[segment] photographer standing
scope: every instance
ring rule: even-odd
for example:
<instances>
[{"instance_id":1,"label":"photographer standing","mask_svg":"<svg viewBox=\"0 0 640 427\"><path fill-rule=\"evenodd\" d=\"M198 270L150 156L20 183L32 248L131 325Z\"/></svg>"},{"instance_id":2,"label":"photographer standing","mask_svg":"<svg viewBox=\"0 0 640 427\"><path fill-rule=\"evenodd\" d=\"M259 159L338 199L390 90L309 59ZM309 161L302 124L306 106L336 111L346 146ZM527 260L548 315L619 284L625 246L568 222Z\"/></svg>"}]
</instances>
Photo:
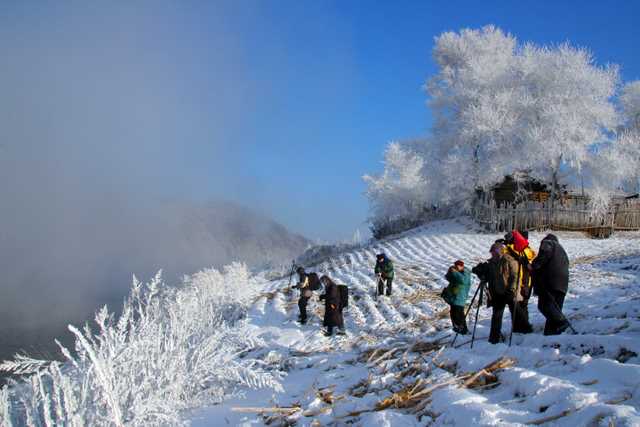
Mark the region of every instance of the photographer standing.
<instances>
[{"instance_id":1,"label":"photographer standing","mask_svg":"<svg viewBox=\"0 0 640 427\"><path fill-rule=\"evenodd\" d=\"M376 263L374 271L378 278L378 284L377 295L384 295L384 286L386 281L386 295L391 297L392 288L392 284L394 276L394 267L392 261L387 257L385 253L381 253L376 256Z\"/></svg>"},{"instance_id":2,"label":"photographer standing","mask_svg":"<svg viewBox=\"0 0 640 427\"><path fill-rule=\"evenodd\" d=\"M473 273L477 275L481 281L488 283L489 299L492 309L491 329L489 339L489 343L496 344L504 340L503 336L501 332L503 315L505 306L508 306L513 319L514 310L517 310L515 318L523 318L523 314L517 300L523 298L519 295L516 295L518 286L518 272L519 268L518 261L505 250L504 245L501 241L497 241L490 247L491 258L487 261L479 264L472 269Z\"/></svg>"},{"instance_id":3,"label":"photographer standing","mask_svg":"<svg viewBox=\"0 0 640 427\"><path fill-rule=\"evenodd\" d=\"M533 329L529 321L528 303L531 295L531 286L532 282L529 267L536 255L534 251L529 247L528 236L528 232L524 231L513 230L505 235L505 247L504 251L518 263L517 275L518 281L516 289L517 294L517 301L515 302L519 307L515 320L513 332L520 333L531 333Z\"/></svg>"},{"instance_id":4,"label":"photographer standing","mask_svg":"<svg viewBox=\"0 0 640 427\"><path fill-rule=\"evenodd\" d=\"M443 291L441 295L444 300L450 305L450 315L454 332L464 335L468 333L464 310L469 291L471 284L471 274L469 270L465 268L463 260L457 260L448 270L445 277L449 284Z\"/></svg>"},{"instance_id":5,"label":"photographer standing","mask_svg":"<svg viewBox=\"0 0 640 427\"><path fill-rule=\"evenodd\" d=\"M299 276L299 282L292 288L300 290L300 296L298 301L298 305L300 313L298 319L299 323L303 325L307 323L307 304L313 293L312 291L320 289L321 285L317 273L312 272L310 273L306 273L304 267L299 267L296 271Z\"/></svg>"}]
</instances>

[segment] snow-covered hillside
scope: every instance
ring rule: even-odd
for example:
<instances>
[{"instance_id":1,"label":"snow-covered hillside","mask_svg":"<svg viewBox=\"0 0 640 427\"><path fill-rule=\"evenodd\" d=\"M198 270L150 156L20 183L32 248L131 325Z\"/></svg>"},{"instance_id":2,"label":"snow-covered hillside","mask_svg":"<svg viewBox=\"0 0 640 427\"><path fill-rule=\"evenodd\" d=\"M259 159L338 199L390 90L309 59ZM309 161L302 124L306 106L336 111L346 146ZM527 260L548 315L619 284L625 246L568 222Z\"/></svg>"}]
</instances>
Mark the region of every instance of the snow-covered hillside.
<instances>
[{"instance_id":1,"label":"snow-covered hillside","mask_svg":"<svg viewBox=\"0 0 640 427\"><path fill-rule=\"evenodd\" d=\"M464 221L437 222L389 240L346 253L307 269L328 275L351 288L350 306L345 312L348 336L326 338L320 328L323 309L315 296L311 305L312 318L304 327L294 322L297 315L296 294L286 292L288 278L265 283L263 292L249 313L249 326L265 343L249 355L262 361L264 368L280 377L285 392L248 391L246 396L192 413L192 424L198 426L252 424L397 426L428 425L508 425L529 424L609 426L640 425L640 233L619 234L607 240L593 240L576 233L556 233L572 259L570 289L564 309L579 335L542 336L544 319L537 310L535 296L530 303L531 320L535 330L531 335L514 335L512 347L487 343L491 310L481 307L474 348L470 350L469 337L459 337L452 348L448 306L437 296L445 284L443 276L448 266L459 257L471 266L488 257L488 247L499 236L479 233ZM373 269L376 253L385 251L397 266L393 296L375 299ZM530 234L531 247L537 249L544 233ZM508 333L511 323L505 314L503 332Z\"/></svg>"}]
</instances>

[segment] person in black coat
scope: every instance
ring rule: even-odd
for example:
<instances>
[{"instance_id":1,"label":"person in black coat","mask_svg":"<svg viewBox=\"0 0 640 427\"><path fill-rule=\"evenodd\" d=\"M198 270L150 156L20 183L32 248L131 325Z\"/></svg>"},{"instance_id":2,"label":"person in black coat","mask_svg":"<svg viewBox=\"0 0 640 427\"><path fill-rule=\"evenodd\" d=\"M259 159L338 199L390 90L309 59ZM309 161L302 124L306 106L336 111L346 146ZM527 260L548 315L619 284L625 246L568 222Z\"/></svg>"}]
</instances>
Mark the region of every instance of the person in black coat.
<instances>
[{"instance_id":1,"label":"person in black coat","mask_svg":"<svg viewBox=\"0 0 640 427\"><path fill-rule=\"evenodd\" d=\"M337 286L328 276L324 275L319 279L325 285L325 293L320 296L320 300L325 302L324 326L327 327L326 336L332 336L334 326L339 328L339 333L344 330L344 322L340 305L340 298Z\"/></svg>"},{"instance_id":2,"label":"person in black coat","mask_svg":"<svg viewBox=\"0 0 640 427\"><path fill-rule=\"evenodd\" d=\"M570 326L568 321L562 312L565 296L568 290L569 274L569 259L564 249L560 244L556 236L549 233L541 242L539 253L530 266L533 275L534 291L538 296L538 308L546 319L544 335L555 335L560 334Z\"/></svg>"}]
</instances>

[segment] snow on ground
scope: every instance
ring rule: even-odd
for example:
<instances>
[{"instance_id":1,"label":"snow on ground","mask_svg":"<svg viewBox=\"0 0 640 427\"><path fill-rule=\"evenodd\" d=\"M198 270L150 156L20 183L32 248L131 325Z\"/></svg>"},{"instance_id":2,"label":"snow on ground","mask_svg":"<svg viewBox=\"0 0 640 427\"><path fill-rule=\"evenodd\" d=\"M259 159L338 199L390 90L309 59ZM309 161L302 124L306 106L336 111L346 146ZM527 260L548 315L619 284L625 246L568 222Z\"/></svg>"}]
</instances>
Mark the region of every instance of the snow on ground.
<instances>
[{"instance_id":1,"label":"snow on ground","mask_svg":"<svg viewBox=\"0 0 640 427\"><path fill-rule=\"evenodd\" d=\"M310 305L311 319L305 327L295 323L297 294L286 292L288 278L266 283L263 296L256 302L248 320L268 344L251 355L262 360L267 368L280 375L285 393L267 394L263 391L248 391L244 399L237 399L192 413L193 426L230 425L346 425L369 426L458 425L522 425L545 422L549 425L576 426L640 425L640 233L619 234L607 240L594 240L577 233L556 233L572 260L570 288L564 310L579 335L542 336L544 320L536 308L537 300L534 296L529 306L534 333L527 335L514 334L513 346L488 344L491 309L481 307L474 346L471 350L469 337L458 337L453 347L447 306L437 295L446 284L443 277L449 264L460 257L469 267L487 258L489 245L500 236L478 233L470 223L462 220L437 222L394 238L340 255L309 269L327 275L350 287L350 307L344 311L348 336L326 338L320 330L323 309L315 295ZM373 268L376 253L385 251L395 263L394 296L375 298ZM463 377L466 372L473 373L501 358L514 361L512 366L475 378ZM530 234L531 247L537 249L545 233ZM511 322L506 314L502 332L508 334ZM270 408L271 412L259 413L256 408Z\"/></svg>"}]
</instances>

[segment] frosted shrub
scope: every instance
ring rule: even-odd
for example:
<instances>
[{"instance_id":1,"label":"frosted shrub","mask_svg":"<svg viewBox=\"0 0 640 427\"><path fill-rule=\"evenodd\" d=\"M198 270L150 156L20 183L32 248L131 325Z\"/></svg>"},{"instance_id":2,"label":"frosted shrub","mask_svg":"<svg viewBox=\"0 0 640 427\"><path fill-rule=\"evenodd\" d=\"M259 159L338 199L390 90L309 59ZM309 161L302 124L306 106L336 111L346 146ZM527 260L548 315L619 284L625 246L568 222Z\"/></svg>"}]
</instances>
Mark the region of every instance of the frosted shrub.
<instances>
[{"instance_id":1,"label":"frosted shrub","mask_svg":"<svg viewBox=\"0 0 640 427\"><path fill-rule=\"evenodd\" d=\"M0 365L0 369L15 373L31 374L27 381L14 384L0 393L0 421L7 426L12 418L29 425L139 425L180 424L182 411L214 403L239 393L241 386L282 389L276 379L260 368L257 361L249 358L238 358L239 354L262 344L245 326L242 320L255 293L255 286L244 264L232 264L221 272L211 269L186 277L179 288L165 288L159 272L146 286L135 279L121 316L117 319L104 308L96 314L97 333L93 333L86 325L83 330L69 326L76 339L76 356L60 345L67 363L41 361L20 357Z\"/></svg>"}]
</instances>

